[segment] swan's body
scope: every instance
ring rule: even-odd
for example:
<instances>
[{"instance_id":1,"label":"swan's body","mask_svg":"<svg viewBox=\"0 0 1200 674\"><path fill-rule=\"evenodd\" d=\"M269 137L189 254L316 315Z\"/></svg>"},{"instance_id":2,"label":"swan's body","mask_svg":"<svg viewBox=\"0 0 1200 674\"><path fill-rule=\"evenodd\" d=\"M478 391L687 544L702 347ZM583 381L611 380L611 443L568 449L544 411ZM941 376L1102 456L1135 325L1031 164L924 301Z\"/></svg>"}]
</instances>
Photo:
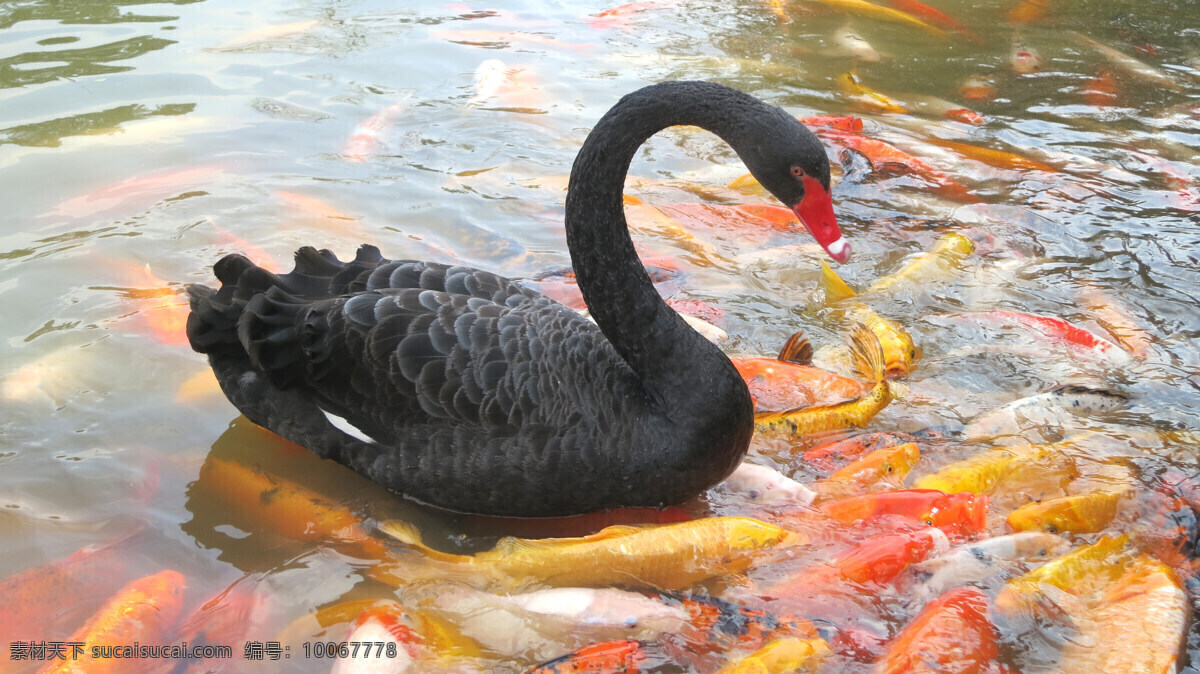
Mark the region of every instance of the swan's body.
<instances>
[{"instance_id":1,"label":"swan's body","mask_svg":"<svg viewBox=\"0 0 1200 674\"><path fill-rule=\"evenodd\" d=\"M689 327L657 294L638 260L625 225L620 194L633 153L650 135L672 124L695 124L714 131L737 149L759 181L801 216L835 258L849 254L833 220L828 194L829 168L819 141L786 112L729 88L701 82L674 82L648 87L624 98L596 126L574 164L566 208L567 236L578 281L596 323L515 282L481 270L425 262L384 260L373 247L363 246L354 261L343 263L327 251L300 249L293 273L276 276L233 254L214 267L222 289L193 286L188 335L194 349L207 355L226 395L248 419L418 501L457 511L516 516L568 515L618 506L664 506L691 498L722 480L741 462L754 428L748 389L725 354Z\"/></svg>"}]
</instances>

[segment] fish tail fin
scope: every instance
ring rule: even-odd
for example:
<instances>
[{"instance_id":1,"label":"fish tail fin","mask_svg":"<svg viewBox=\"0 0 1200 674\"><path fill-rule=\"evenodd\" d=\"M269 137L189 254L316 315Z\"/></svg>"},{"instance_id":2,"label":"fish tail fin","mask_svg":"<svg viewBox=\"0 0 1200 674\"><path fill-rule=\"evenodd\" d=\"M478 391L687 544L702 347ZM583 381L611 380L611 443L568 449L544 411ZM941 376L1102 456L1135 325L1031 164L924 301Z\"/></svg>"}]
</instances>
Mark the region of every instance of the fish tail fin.
<instances>
[{"instance_id":1,"label":"fish tail fin","mask_svg":"<svg viewBox=\"0 0 1200 674\"><path fill-rule=\"evenodd\" d=\"M807 366L812 364L813 358L813 348L807 338L802 331L796 331L784 344L779 353L778 360Z\"/></svg>"},{"instance_id":2,"label":"fish tail fin","mask_svg":"<svg viewBox=\"0 0 1200 674\"><path fill-rule=\"evenodd\" d=\"M857 294L826 262L822 261L821 266L821 270L820 287L824 294L826 304L831 304L846 299L856 297Z\"/></svg>"},{"instance_id":3,"label":"fish tail fin","mask_svg":"<svg viewBox=\"0 0 1200 674\"><path fill-rule=\"evenodd\" d=\"M470 559L470 556L452 554L433 549L424 543L420 531L411 523L396 519L380 521L377 526L380 531L397 541L403 544L417 549L427 557L439 561L458 563Z\"/></svg>"}]
</instances>

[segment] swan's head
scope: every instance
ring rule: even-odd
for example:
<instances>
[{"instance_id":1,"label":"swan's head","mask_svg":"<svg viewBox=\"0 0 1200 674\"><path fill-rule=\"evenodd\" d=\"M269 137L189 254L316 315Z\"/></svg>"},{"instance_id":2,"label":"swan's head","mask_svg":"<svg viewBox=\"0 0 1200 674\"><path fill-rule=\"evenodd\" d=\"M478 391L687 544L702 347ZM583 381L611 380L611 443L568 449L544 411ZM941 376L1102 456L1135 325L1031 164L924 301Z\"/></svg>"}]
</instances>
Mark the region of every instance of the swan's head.
<instances>
[{"instance_id":1,"label":"swan's head","mask_svg":"<svg viewBox=\"0 0 1200 674\"><path fill-rule=\"evenodd\" d=\"M768 143L758 145L755 152L742 157L750 171L759 182L793 212L814 238L836 262L843 263L849 259L851 250L841 233L832 207L830 171L829 163L823 146L816 136L795 118L780 110L778 115L773 118L763 137L768 139Z\"/></svg>"}]
</instances>

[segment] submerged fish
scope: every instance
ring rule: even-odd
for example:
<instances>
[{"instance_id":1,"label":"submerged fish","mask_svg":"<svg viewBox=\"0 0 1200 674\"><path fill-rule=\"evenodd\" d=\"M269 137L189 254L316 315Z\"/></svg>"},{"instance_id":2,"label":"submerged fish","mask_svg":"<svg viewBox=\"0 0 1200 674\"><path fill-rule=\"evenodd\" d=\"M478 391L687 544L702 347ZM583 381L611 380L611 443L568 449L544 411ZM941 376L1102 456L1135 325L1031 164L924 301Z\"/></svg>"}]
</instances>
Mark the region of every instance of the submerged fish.
<instances>
[{"instance_id":1,"label":"submerged fish","mask_svg":"<svg viewBox=\"0 0 1200 674\"><path fill-rule=\"evenodd\" d=\"M1128 360L1126 352L1113 343L1087 330L1071 324L1059 317L1006 310L994 310L986 312L966 312L946 315L940 318L952 320L965 319L976 322L1004 326L1019 326L1057 345L1061 345L1082 356L1102 358L1121 364Z\"/></svg>"},{"instance_id":2,"label":"submerged fish","mask_svg":"<svg viewBox=\"0 0 1200 674\"><path fill-rule=\"evenodd\" d=\"M918 489L906 489L867 494L821 503L819 510L834 520L848 524L892 516L897 516L955 534L970 535L981 533L985 530L987 510L989 499L987 495L978 495L968 492L949 494L936 490Z\"/></svg>"},{"instance_id":3,"label":"submerged fish","mask_svg":"<svg viewBox=\"0 0 1200 674\"><path fill-rule=\"evenodd\" d=\"M876 63L880 61L880 55L871 44L864 39L847 24L834 32L832 36L833 49L827 50L830 56L847 56L865 63Z\"/></svg>"},{"instance_id":4,"label":"submerged fish","mask_svg":"<svg viewBox=\"0 0 1200 674\"><path fill-rule=\"evenodd\" d=\"M920 457L918 445L914 443L906 443L899 445L878 449L833 472L827 479L814 485L823 498L849 495L854 492L875 491L884 488L899 488Z\"/></svg>"},{"instance_id":5,"label":"submerged fish","mask_svg":"<svg viewBox=\"0 0 1200 674\"><path fill-rule=\"evenodd\" d=\"M776 640L742 658L731 661L718 670L717 674L783 674L815 672L819 670L825 659L833 651L828 643L822 638L804 639L791 637Z\"/></svg>"},{"instance_id":6,"label":"submerged fish","mask_svg":"<svg viewBox=\"0 0 1200 674\"><path fill-rule=\"evenodd\" d=\"M1057 444L1034 444L993 448L973 455L963 460L944 466L936 472L922 476L912 484L916 488L935 489L951 493L966 491L974 493L990 493L1006 476L1019 469L1039 462L1043 459L1056 455L1061 448L1071 445L1075 441L1068 441Z\"/></svg>"},{"instance_id":7,"label":"submerged fish","mask_svg":"<svg viewBox=\"0 0 1200 674\"><path fill-rule=\"evenodd\" d=\"M398 674L411 671L419 671L415 668L421 649L421 639L416 630L414 621L401 604L393 600L383 600L369 607L356 617L345 640L354 649L345 656L335 659L331 674L350 674L370 672L383 672Z\"/></svg>"},{"instance_id":8,"label":"submerged fish","mask_svg":"<svg viewBox=\"0 0 1200 674\"><path fill-rule=\"evenodd\" d=\"M1103 56L1112 64L1150 83L1176 91L1180 91L1180 85L1166 73L1143 62L1075 31L1067 31L1067 35L1079 43L1090 48Z\"/></svg>"},{"instance_id":9,"label":"submerged fish","mask_svg":"<svg viewBox=\"0 0 1200 674\"><path fill-rule=\"evenodd\" d=\"M918 584L913 602L923 603L954 588L969 584L983 583L1009 571L1020 563L1038 560L1057 555L1065 550L1069 544L1061 536L1041 531L1031 531L987 538L981 541L959 546L942 555L912 565L913 576Z\"/></svg>"},{"instance_id":10,"label":"submerged fish","mask_svg":"<svg viewBox=\"0 0 1200 674\"><path fill-rule=\"evenodd\" d=\"M1014 72L1020 75L1030 75L1041 71L1043 64L1043 59L1037 51L1020 40L1015 40L1010 53L1010 64Z\"/></svg>"},{"instance_id":11,"label":"submerged fish","mask_svg":"<svg viewBox=\"0 0 1200 674\"><path fill-rule=\"evenodd\" d=\"M946 593L929 603L889 644L886 651L871 670L874 674L897 674L911 672L975 672L981 674L1004 671L994 662L999 653L997 642L998 632L991 619L988 598L980 589L972 587L963 587Z\"/></svg>"},{"instance_id":12,"label":"submerged fish","mask_svg":"<svg viewBox=\"0 0 1200 674\"><path fill-rule=\"evenodd\" d=\"M576 674L609 672L616 673L634 673L643 671L641 665L651 659L648 649L648 644L635 640L617 640L590 644L567 654L545 662L527 670L524 674Z\"/></svg>"},{"instance_id":13,"label":"submerged fish","mask_svg":"<svg viewBox=\"0 0 1200 674\"><path fill-rule=\"evenodd\" d=\"M1097 285L1082 281L1074 293L1081 307L1086 311L1125 349L1136 359L1145 359L1153 352L1153 340L1148 333L1119 301Z\"/></svg>"},{"instance_id":14,"label":"submerged fish","mask_svg":"<svg viewBox=\"0 0 1200 674\"><path fill-rule=\"evenodd\" d=\"M137 657L135 642L157 646L163 643L181 612L185 580L181 573L171 570L164 571L132 581L119 590L84 624L64 642L81 644L82 651L78 659L51 660L41 671L46 674L85 671L91 673L119 672L128 671L127 659Z\"/></svg>"},{"instance_id":15,"label":"submerged fish","mask_svg":"<svg viewBox=\"0 0 1200 674\"><path fill-rule=\"evenodd\" d=\"M383 140L383 135L393 124L406 105L405 100L390 105L380 110L355 126L343 150L343 154L348 161L359 163L365 161L370 154L374 153Z\"/></svg>"},{"instance_id":16,"label":"submerged fish","mask_svg":"<svg viewBox=\"0 0 1200 674\"><path fill-rule=\"evenodd\" d=\"M474 555L458 555L433 550L421 542L420 534L409 524L394 520L380 524L380 529L403 543L417 548L432 560L454 564L501 585L516 586L533 581L555 586L636 585L670 589L687 587L706 578L744 570L765 550L786 542L800 542L802 537L765 522L743 517L712 517L652 527L612 526L591 535L578 538L529 540L505 537L494 548Z\"/></svg>"},{"instance_id":17,"label":"submerged fish","mask_svg":"<svg viewBox=\"0 0 1200 674\"><path fill-rule=\"evenodd\" d=\"M1121 393L1073 385L1063 385L1048 392L1019 399L985 413L970 422L963 431L963 438L970 440L1020 434L1025 431L1044 428L1051 425L1061 425L1073 417L1107 413L1122 407L1129 401L1129 396Z\"/></svg>"},{"instance_id":18,"label":"submerged fish","mask_svg":"<svg viewBox=\"0 0 1200 674\"><path fill-rule=\"evenodd\" d=\"M903 11L879 5L863 0L808 0L836 9L862 16L921 29L930 35L942 38L946 37L945 31Z\"/></svg>"},{"instance_id":19,"label":"submerged fish","mask_svg":"<svg viewBox=\"0 0 1200 674\"><path fill-rule=\"evenodd\" d=\"M777 505L804 506L811 504L817 494L803 484L788 477L776 470L768 467L743 461L735 471L718 486L741 496L755 505Z\"/></svg>"},{"instance_id":20,"label":"submerged fish","mask_svg":"<svg viewBox=\"0 0 1200 674\"><path fill-rule=\"evenodd\" d=\"M1164 674L1177 671L1185 647L1190 615L1190 600L1179 577L1170 567L1151 557L1142 556L1132 561L1120 578L1104 588L1097 606L1075 620L1078 634L1066 641L1054 672L1058 674L1090 674L1096 672L1136 672L1148 674Z\"/></svg>"},{"instance_id":21,"label":"submerged fish","mask_svg":"<svg viewBox=\"0 0 1200 674\"><path fill-rule=\"evenodd\" d=\"M759 412L755 414L755 428L762 431L783 429L796 435L806 435L824 431L863 426L892 400L891 390L886 376L885 357L878 338L866 325L858 324L852 333L852 353L861 370L874 380L874 385L868 393L852 400L830 405L816 405L775 412Z\"/></svg>"},{"instance_id":22,"label":"submerged fish","mask_svg":"<svg viewBox=\"0 0 1200 674\"><path fill-rule=\"evenodd\" d=\"M903 103L870 88L864 85L855 72L851 71L842 74L837 80L838 87L847 98L858 105L872 111L888 113L904 113L908 111Z\"/></svg>"},{"instance_id":23,"label":"submerged fish","mask_svg":"<svg viewBox=\"0 0 1200 674\"><path fill-rule=\"evenodd\" d=\"M680 606L687 610L690 616L689 649L701 653L759 649L774 640L790 637L809 639L817 637L826 631L811 620L784 613L750 608L708 595L671 593L659 593L651 596L669 605Z\"/></svg>"},{"instance_id":24,"label":"submerged fish","mask_svg":"<svg viewBox=\"0 0 1200 674\"><path fill-rule=\"evenodd\" d=\"M872 432L858 434L818 445L806 450L802 456L805 463L826 471L832 472L845 463L876 450L919 441L916 435L900 432Z\"/></svg>"},{"instance_id":25,"label":"submerged fish","mask_svg":"<svg viewBox=\"0 0 1200 674\"><path fill-rule=\"evenodd\" d=\"M1019 171L1035 170L1050 173L1059 173L1056 169L1046 164L1012 153L965 143L930 137L925 140L932 144L950 149L966 157L997 168Z\"/></svg>"}]
</instances>

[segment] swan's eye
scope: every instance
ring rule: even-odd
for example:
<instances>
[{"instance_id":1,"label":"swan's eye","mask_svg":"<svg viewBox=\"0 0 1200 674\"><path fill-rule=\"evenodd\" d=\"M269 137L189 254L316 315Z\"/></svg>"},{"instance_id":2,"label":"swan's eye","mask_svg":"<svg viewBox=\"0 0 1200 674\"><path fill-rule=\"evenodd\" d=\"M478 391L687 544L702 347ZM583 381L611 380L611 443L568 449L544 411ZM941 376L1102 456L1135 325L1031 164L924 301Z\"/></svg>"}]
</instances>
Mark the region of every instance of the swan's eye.
<instances>
[{"instance_id":1,"label":"swan's eye","mask_svg":"<svg viewBox=\"0 0 1200 674\"><path fill-rule=\"evenodd\" d=\"M797 166L793 166L791 169L791 174L798 178L804 177L807 173L801 167Z\"/></svg>"}]
</instances>

